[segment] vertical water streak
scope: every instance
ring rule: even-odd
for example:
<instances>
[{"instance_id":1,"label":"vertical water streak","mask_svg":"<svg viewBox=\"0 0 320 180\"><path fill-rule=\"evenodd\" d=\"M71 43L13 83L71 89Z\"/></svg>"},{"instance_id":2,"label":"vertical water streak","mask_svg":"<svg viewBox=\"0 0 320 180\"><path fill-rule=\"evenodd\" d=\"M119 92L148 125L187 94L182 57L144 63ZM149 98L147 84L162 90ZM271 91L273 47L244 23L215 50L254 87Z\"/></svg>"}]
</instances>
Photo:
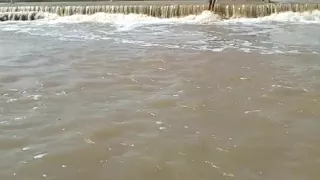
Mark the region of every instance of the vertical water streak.
<instances>
[{"instance_id":1,"label":"vertical water streak","mask_svg":"<svg viewBox=\"0 0 320 180\"><path fill-rule=\"evenodd\" d=\"M53 13L62 16L70 16L76 14L91 15L99 12L118 14L142 14L154 17L163 18L181 17L191 15L197 15L208 9L208 5L181 5L175 4L177 5L101 5L87 6L83 5L75 6L63 6L59 5L53 6L10 6L0 7L0 13L10 13L7 15L10 20L28 20L34 18L28 12L42 12ZM242 17L253 18L267 16L271 14L290 11L295 12L303 12L316 10L320 9L320 4L279 4L269 3L267 4L239 4L235 5L221 4L216 4L213 10L214 13L226 19ZM23 11L27 15L21 15Z\"/></svg>"}]
</instances>

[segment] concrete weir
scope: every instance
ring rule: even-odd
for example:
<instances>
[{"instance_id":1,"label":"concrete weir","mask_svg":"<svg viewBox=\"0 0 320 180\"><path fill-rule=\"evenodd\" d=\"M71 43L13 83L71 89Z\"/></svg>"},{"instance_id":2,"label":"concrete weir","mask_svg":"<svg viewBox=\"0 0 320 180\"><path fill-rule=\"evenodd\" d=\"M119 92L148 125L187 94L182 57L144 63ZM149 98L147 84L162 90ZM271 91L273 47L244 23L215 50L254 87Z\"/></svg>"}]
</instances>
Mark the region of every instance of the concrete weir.
<instances>
[{"instance_id":1,"label":"concrete weir","mask_svg":"<svg viewBox=\"0 0 320 180\"><path fill-rule=\"evenodd\" d=\"M45 17L40 14L41 13L31 12L1 12L0 15L0 21L7 21L11 20L12 21L29 21L38 19L42 19Z\"/></svg>"},{"instance_id":2,"label":"concrete weir","mask_svg":"<svg viewBox=\"0 0 320 180\"><path fill-rule=\"evenodd\" d=\"M142 14L154 17L163 18L182 17L190 15L196 15L201 13L204 11L209 9L209 3L197 4L185 2L185 4L167 4L163 3L159 4L151 4L143 3L136 5L128 3L123 3L113 2L115 3L99 4L85 4L81 5L71 4L40 4L30 4L0 5L0 21L15 20L34 20L44 18L43 13L52 13L61 16L69 16L77 14L90 15L101 12L105 13L138 14ZM250 4L246 3L237 3L235 4L221 3L216 4L212 10L216 14L225 19L242 17L253 18L267 16L276 13L284 12L288 11L299 12L311 11L316 10L320 10L320 4L313 3L313 4L280 3L264 3L254 3Z\"/></svg>"}]
</instances>

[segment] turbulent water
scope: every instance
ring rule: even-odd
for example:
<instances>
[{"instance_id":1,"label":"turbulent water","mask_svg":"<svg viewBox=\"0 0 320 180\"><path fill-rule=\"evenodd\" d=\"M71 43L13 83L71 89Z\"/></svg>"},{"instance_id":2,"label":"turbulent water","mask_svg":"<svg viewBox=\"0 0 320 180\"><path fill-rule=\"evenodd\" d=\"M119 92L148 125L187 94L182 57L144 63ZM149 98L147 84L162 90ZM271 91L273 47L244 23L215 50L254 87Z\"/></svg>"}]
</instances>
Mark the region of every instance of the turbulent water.
<instances>
[{"instance_id":1,"label":"turbulent water","mask_svg":"<svg viewBox=\"0 0 320 180\"><path fill-rule=\"evenodd\" d=\"M136 5L112 5L68 5L64 6L58 5L50 5L12 6L6 6L0 7L0 21L15 20L35 20L44 18L41 12L56 14L60 16L83 15L92 15L97 13L120 14L141 14L159 18L169 18L184 17L190 15L196 15L201 14L204 10L208 10L209 6L204 4L202 5L166 5L162 4ZM241 4L240 2L233 5L234 4L216 4L212 7L212 11L216 14L225 19L246 17L247 18L254 18L267 16L276 13L286 12L290 11L295 12L302 12L320 10L320 4L312 3L311 4L303 3L298 4L282 3L248 4Z\"/></svg>"},{"instance_id":2,"label":"turbulent water","mask_svg":"<svg viewBox=\"0 0 320 180\"><path fill-rule=\"evenodd\" d=\"M317 180L320 175L320 11L300 13L288 12L255 19L243 19L222 20L217 16L207 12L182 18L160 19L148 16L98 13L91 15L60 16L44 13L45 19L33 21L7 21L0 24L0 180L37 180L41 179L62 180L103 180L107 179L156 180L235 179L239 180L262 179Z\"/></svg>"}]
</instances>

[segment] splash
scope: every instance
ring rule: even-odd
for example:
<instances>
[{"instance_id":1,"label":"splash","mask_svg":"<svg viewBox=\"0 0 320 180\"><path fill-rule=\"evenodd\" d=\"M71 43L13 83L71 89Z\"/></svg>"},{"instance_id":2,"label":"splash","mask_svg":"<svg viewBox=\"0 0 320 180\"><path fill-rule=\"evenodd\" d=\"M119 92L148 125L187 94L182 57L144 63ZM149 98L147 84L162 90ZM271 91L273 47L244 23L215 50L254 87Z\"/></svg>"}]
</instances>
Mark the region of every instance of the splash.
<instances>
[{"instance_id":1,"label":"splash","mask_svg":"<svg viewBox=\"0 0 320 180\"><path fill-rule=\"evenodd\" d=\"M163 18L152 17L147 15L141 14L119 14L121 13L114 14L102 13L98 13L91 15L80 15L82 14L67 16L60 16L53 14L48 13L42 14L43 18L42 21L49 21L57 23L83 23L87 22L98 23L106 23L117 24L122 25L135 23L144 24L156 24L179 23L199 23L201 24L206 23L210 23L215 22L221 20L221 17L211 12L207 11L203 11L200 15L190 15L185 17Z\"/></svg>"},{"instance_id":2,"label":"splash","mask_svg":"<svg viewBox=\"0 0 320 180\"><path fill-rule=\"evenodd\" d=\"M120 27L135 27L144 25L155 24L213 24L217 23L221 24L240 23L248 24L257 23L271 22L294 23L313 23L320 24L320 13L319 9L314 11L302 12L285 12L272 14L268 16L257 18L240 18L224 19L220 16L212 12L208 11L204 11L198 15L190 15L185 17L163 18L151 17L146 15L140 14L116 14L98 13L91 15L77 15L67 16L61 17L55 14L46 13L42 13L38 16L43 18L41 21L45 23L47 22L54 23L84 23L88 22L95 23L103 23L114 24Z\"/></svg>"},{"instance_id":3,"label":"splash","mask_svg":"<svg viewBox=\"0 0 320 180\"><path fill-rule=\"evenodd\" d=\"M26 12L42 12L56 14L61 17L77 15L93 15L98 13L115 14L125 14L123 15L135 14L164 19L186 17L192 15L199 15L208 9L208 5L180 5L175 5L106 5L84 6L22 6L4 7L0 7L0 20L6 20L6 18L1 18L1 13L6 13L10 15L11 12L15 13L24 14ZM297 12L301 13L320 9L319 4L242 4L233 5L223 4L217 4L214 9L213 12L223 19L238 18L256 18L268 16L284 12ZM22 19L16 18L12 20L20 20ZM24 21L26 18L22 18Z\"/></svg>"},{"instance_id":4,"label":"splash","mask_svg":"<svg viewBox=\"0 0 320 180\"><path fill-rule=\"evenodd\" d=\"M268 16L256 18L237 18L229 19L222 22L224 23L241 23L248 24L264 22L273 22L292 23L312 23L319 24L320 22L320 11L318 10L313 10L315 11L297 12L293 12L291 11L287 12L275 13Z\"/></svg>"},{"instance_id":5,"label":"splash","mask_svg":"<svg viewBox=\"0 0 320 180\"><path fill-rule=\"evenodd\" d=\"M183 17L162 18L149 16L144 14L129 14L113 13L115 14L103 13L101 12L90 15L77 14L69 16L60 16L56 14L52 13L44 12L22 12L4 13L1 15L5 14L7 19L13 21L22 19L26 21L31 19L41 23L89 23L87 22L96 23L106 23L113 24L124 27L131 27L136 25L161 24L213 24L218 22L221 24L226 24L239 23L248 24L265 22L302 23L320 23L320 10L313 10L315 11L298 12L294 12L290 11L286 12L275 13L268 16L255 18L238 17L234 17L229 19L225 19L217 14L209 11L204 11L197 15L190 15Z\"/></svg>"}]
</instances>

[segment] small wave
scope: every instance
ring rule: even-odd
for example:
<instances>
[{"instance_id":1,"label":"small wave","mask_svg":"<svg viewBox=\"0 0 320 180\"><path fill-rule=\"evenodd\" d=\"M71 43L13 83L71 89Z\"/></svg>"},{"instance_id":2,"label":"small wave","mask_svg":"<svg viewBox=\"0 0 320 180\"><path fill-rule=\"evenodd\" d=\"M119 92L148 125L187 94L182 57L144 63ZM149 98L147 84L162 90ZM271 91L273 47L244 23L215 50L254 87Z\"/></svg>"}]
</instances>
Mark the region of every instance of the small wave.
<instances>
[{"instance_id":1,"label":"small wave","mask_svg":"<svg viewBox=\"0 0 320 180\"><path fill-rule=\"evenodd\" d=\"M272 15L261 18L260 19L265 21L269 21L288 22L294 22L313 23L320 23L320 11L318 10L314 10L316 11L301 12L303 13L293 12L285 12L277 14L272 14Z\"/></svg>"},{"instance_id":2,"label":"small wave","mask_svg":"<svg viewBox=\"0 0 320 180\"><path fill-rule=\"evenodd\" d=\"M38 12L38 16L39 16L43 17L43 20L54 20L60 18L60 16L56 14L52 13L44 12Z\"/></svg>"},{"instance_id":3,"label":"small wave","mask_svg":"<svg viewBox=\"0 0 320 180\"><path fill-rule=\"evenodd\" d=\"M250 23L270 22L280 22L287 23L285 22L294 23L320 23L320 11L318 10L313 10L315 11L299 12L294 12L290 11L286 12L272 14L269 16L262 17L256 18L236 18L223 21L223 23L247 23L252 24Z\"/></svg>"},{"instance_id":4,"label":"small wave","mask_svg":"<svg viewBox=\"0 0 320 180\"><path fill-rule=\"evenodd\" d=\"M167 23L195 23L200 24L213 23L219 21L230 23L236 22L249 23L254 23L270 21L281 22L286 22L309 23L320 23L320 10L313 10L315 11L297 12L293 12L291 11L273 14L269 16L262 17L256 18L233 18L226 20L221 20L223 19L216 14L209 11L204 11L198 15L190 15L185 17L163 18L152 17L147 15L141 14L116 14L100 13L96 13L92 15L82 15L80 14L62 17L56 14L49 13L45 12L37 12L37 16L40 21L48 21L58 23L81 23L86 22L109 23L117 24L140 23L148 24Z\"/></svg>"},{"instance_id":5,"label":"small wave","mask_svg":"<svg viewBox=\"0 0 320 180\"><path fill-rule=\"evenodd\" d=\"M142 23L147 24L170 23L174 23L172 22L179 23L204 23L213 22L217 21L221 19L219 16L212 13L208 11L204 11L198 15L190 15L185 17L175 18L161 18L153 17L142 14L116 14L100 13L96 13L92 15L80 15L82 14L67 16L62 17L55 14L46 13L44 15L43 13L44 19L40 21L49 21L59 23L80 23L89 22L106 23L119 24Z\"/></svg>"},{"instance_id":6,"label":"small wave","mask_svg":"<svg viewBox=\"0 0 320 180\"><path fill-rule=\"evenodd\" d=\"M190 15L185 17L163 18L152 17L147 15L141 14L116 14L100 13L96 13L92 15L85 15L79 14L68 16L58 16L60 15L44 12L37 12L36 17L37 22L46 23L83 23L87 22L100 23L108 23L123 26L128 26L140 24L168 24L172 23L189 24L213 24L217 22L224 23L249 23L272 22L270 21L279 22L306 23L320 23L320 10L313 10L315 11L299 12L285 12L273 14L269 16L262 17L256 18L233 18L224 20L219 16L209 11L204 11L198 15ZM35 12L27 12L30 14Z\"/></svg>"}]
</instances>

